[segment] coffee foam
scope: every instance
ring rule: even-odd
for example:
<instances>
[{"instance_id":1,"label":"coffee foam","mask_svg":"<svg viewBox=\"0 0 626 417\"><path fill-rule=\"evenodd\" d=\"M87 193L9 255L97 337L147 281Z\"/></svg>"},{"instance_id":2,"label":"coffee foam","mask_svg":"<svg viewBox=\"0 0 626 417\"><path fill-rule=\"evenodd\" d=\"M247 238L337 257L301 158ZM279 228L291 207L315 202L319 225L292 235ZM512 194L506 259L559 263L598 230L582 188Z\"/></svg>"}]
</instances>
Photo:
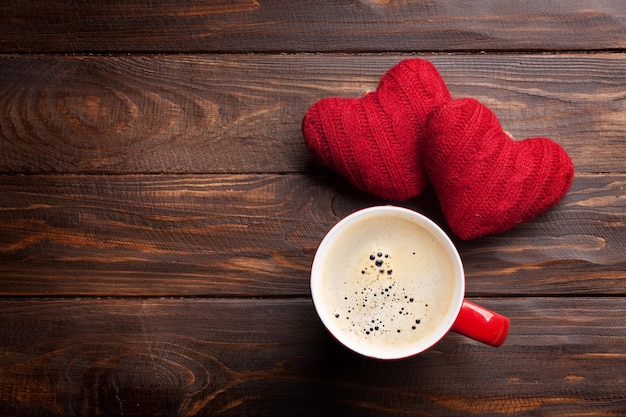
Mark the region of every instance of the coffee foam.
<instances>
[{"instance_id":1,"label":"coffee foam","mask_svg":"<svg viewBox=\"0 0 626 417\"><path fill-rule=\"evenodd\" d=\"M435 343L449 328L457 313L456 306L460 290L453 260L439 237L433 234L422 225L403 217L395 216L363 217L360 221L351 223L329 238L326 257L321 268L320 297L319 303L323 306L323 320L331 332L343 339L344 343L355 350L376 357L403 357L405 352L420 351Z\"/></svg>"}]
</instances>

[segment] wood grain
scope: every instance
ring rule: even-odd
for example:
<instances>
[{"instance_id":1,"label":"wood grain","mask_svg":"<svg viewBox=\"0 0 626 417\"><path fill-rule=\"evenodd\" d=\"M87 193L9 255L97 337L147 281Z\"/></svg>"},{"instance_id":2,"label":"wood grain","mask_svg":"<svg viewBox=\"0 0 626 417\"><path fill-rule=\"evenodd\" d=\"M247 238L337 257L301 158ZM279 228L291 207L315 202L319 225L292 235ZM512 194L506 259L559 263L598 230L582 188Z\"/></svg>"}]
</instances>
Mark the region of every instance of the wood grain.
<instances>
[{"instance_id":1,"label":"wood grain","mask_svg":"<svg viewBox=\"0 0 626 417\"><path fill-rule=\"evenodd\" d=\"M399 416L428 414L433 416L500 415L617 415L626 411L625 383L619 370L626 366L623 347L626 342L626 327L621 319L626 313L626 304L622 298L571 298L517 298L477 300L485 305L512 318L511 334L502 348L492 349L453 333L421 356L394 362L371 361L342 349L322 328L310 300L136 299L1 300L0 305L1 344L0 375L3 388L0 404L2 415L139 415L143 416L202 415L346 415Z\"/></svg>"},{"instance_id":2,"label":"wood grain","mask_svg":"<svg viewBox=\"0 0 626 417\"><path fill-rule=\"evenodd\" d=\"M96 0L92 1L32 0L0 2L0 415L13 417L132 416L569 416L626 416L626 257L626 2L621 0L521 1L255 0ZM381 76L402 58L423 57L437 65L454 98L475 97L493 109L513 137L549 136L562 145L575 161L576 177L569 194L552 210L503 234L465 242L455 239L466 268L468 298L511 318L510 334L502 348L492 348L452 333L431 350L415 358L388 362L368 360L341 347L322 327L310 299L308 274L316 247L329 228L347 214L367 206L390 203L367 196L310 160L302 139L301 122L308 107L327 96L359 97L375 88ZM447 229L433 190L402 204L425 214Z\"/></svg>"},{"instance_id":3,"label":"wood grain","mask_svg":"<svg viewBox=\"0 0 626 417\"><path fill-rule=\"evenodd\" d=\"M302 141L301 122L306 111L315 101L328 96L358 97L375 88L381 75L406 56L284 56L246 55L220 56L169 56L0 56L0 173L272 173L305 172L318 168L310 160ZM454 97L476 97L495 111L505 129L519 139L530 136L548 136L560 143L571 155L579 172L626 172L622 154L626 154L626 74L623 70L624 54L562 55L423 55L438 67Z\"/></svg>"},{"instance_id":4,"label":"wood grain","mask_svg":"<svg viewBox=\"0 0 626 417\"><path fill-rule=\"evenodd\" d=\"M91 52L334 52L422 51L573 50L593 50L624 49L626 45L626 6L621 0L603 0L590 3L583 0L563 2L554 0L535 2L497 1L493 0L470 3L461 0L434 2L371 0L345 1L271 1L249 0L227 1L199 0L184 2L169 0L150 1L149 5L137 0L129 1L86 2L79 5L60 0L39 0L24 2L3 2L0 6L0 51L36 53Z\"/></svg>"},{"instance_id":5,"label":"wood grain","mask_svg":"<svg viewBox=\"0 0 626 417\"><path fill-rule=\"evenodd\" d=\"M336 177L296 175L219 175L105 176L88 175L84 176L4 176L0 183L0 294L7 296L98 296L308 296L308 274L316 247L329 228L345 215L367 206L388 203L357 192ZM579 175L567 196L551 211L504 234L456 244L466 265L468 294L626 294L626 240L626 175ZM433 192L428 193L403 205L425 213L447 229Z\"/></svg>"}]
</instances>

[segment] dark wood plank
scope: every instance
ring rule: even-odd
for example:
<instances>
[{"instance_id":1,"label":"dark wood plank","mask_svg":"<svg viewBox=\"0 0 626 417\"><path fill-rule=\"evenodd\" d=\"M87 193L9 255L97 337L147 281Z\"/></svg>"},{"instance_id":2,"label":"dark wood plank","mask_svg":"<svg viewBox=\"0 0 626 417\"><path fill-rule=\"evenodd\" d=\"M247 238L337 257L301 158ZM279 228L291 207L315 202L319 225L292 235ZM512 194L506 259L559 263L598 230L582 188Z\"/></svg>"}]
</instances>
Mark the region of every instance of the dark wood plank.
<instances>
[{"instance_id":1,"label":"dark wood plank","mask_svg":"<svg viewBox=\"0 0 626 417\"><path fill-rule=\"evenodd\" d=\"M8 176L0 177L0 295L11 296L55 295L146 296L204 295L221 296L309 296L308 273L316 247L329 228L341 218L353 211L372 205L389 203L363 195L336 178L300 175L126 176ZM529 223L523 224L506 233L469 242L457 242L466 265L468 294L626 294L626 197L626 175L578 175L569 193L557 207ZM446 228L433 192L428 192L404 205L425 213Z\"/></svg>"},{"instance_id":2,"label":"dark wood plank","mask_svg":"<svg viewBox=\"0 0 626 417\"><path fill-rule=\"evenodd\" d=\"M346 1L279 1L263 2L256 0L223 1L203 0L184 2L161 0L148 2L134 1L93 1L79 4L58 0L40 0L24 2L3 2L0 6L0 52L149 52L223 52L378 51L559 50L584 50L623 49L626 44L626 6L621 0L582 1L503 2L493 0L470 3L460 0L441 2L390 1L380 0Z\"/></svg>"},{"instance_id":3,"label":"dark wood plank","mask_svg":"<svg viewBox=\"0 0 626 417\"><path fill-rule=\"evenodd\" d=\"M301 122L307 109L318 99L329 96L357 97L375 88L381 75L406 56L354 56L336 55L268 56L264 55L204 56L0 56L0 173L266 173L307 172L313 167L302 141ZM475 97L491 107L500 118L504 128L519 139L529 136L548 136L562 144L571 155L579 172L625 172L626 138L626 109L623 104L626 90L625 54L567 55L426 55L439 68L454 97Z\"/></svg>"},{"instance_id":4,"label":"dark wood plank","mask_svg":"<svg viewBox=\"0 0 626 417\"><path fill-rule=\"evenodd\" d=\"M68 293L139 295L149 294L172 295L206 294L241 295L302 293L315 242L322 230L331 226L336 219L330 212L331 193L309 178L289 176L217 176L106 177L92 176L70 177L4 177L1 182L3 251L0 265L3 293L10 294L35 285L42 294L55 292Z\"/></svg>"},{"instance_id":5,"label":"dark wood plank","mask_svg":"<svg viewBox=\"0 0 626 417\"><path fill-rule=\"evenodd\" d=\"M453 333L423 355L400 361L385 362L368 360L342 349L323 329L309 300L130 299L120 300L0 300L0 411L4 415L56 416L93 415L251 415L328 416L341 415L406 416L410 415L463 416L474 414L489 416L582 415L596 416L621 415L626 409L626 384L624 380L626 329L622 318L626 313L626 301L620 298L512 298L479 301L511 318L512 324L509 336L503 347L494 350Z\"/></svg>"}]
</instances>

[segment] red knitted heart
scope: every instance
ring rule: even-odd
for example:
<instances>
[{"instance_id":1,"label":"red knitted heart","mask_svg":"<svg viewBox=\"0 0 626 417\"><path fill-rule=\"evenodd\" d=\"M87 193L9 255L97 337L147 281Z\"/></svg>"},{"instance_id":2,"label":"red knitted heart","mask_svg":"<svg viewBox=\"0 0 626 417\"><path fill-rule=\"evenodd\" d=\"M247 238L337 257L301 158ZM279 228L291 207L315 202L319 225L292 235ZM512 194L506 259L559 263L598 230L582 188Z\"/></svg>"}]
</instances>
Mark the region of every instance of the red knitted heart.
<instances>
[{"instance_id":1,"label":"red knitted heart","mask_svg":"<svg viewBox=\"0 0 626 417\"><path fill-rule=\"evenodd\" d=\"M426 60L410 59L401 62L388 71L381 79L377 89L361 98L326 98L317 102L307 111L302 124L304 140L312 156L321 163L342 175L358 188L375 196L393 200L405 200L420 194L427 182L421 162L423 132L426 119L435 107L451 99L448 89L434 66Z\"/></svg>"},{"instance_id":2,"label":"red knitted heart","mask_svg":"<svg viewBox=\"0 0 626 417\"><path fill-rule=\"evenodd\" d=\"M453 232L463 239L471 239L485 235L503 232L522 222L529 220L552 207L565 195L573 179L574 167L570 158L558 144L546 138L531 138L516 142L504 132L495 114L485 106L473 99L459 99L447 103L435 110L427 121L424 157L425 168L438 195L444 215Z\"/></svg>"}]
</instances>

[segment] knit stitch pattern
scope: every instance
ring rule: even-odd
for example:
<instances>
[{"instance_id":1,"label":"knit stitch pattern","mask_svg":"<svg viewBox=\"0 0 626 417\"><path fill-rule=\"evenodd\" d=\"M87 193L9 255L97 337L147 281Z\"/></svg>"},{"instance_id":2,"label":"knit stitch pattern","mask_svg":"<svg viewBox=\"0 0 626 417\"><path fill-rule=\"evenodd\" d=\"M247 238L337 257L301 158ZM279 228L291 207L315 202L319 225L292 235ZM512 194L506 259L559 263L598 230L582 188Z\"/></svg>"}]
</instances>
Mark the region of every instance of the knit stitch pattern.
<instances>
[{"instance_id":1,"label":"knit stitch pattern","mask_svg":"<svg viewBox=\"0 0 626 417\"><path fill-rule=\"evenodd\" d=\"M474 99L465 98L448 102L437 108L427 120L424 144L424 166L439 199L443 213L452 231L463 239L473 239L484 235L500 233L510 229L520 223L531 219L554 206L568 191L574 177L574 166L568 155L558 144L547 138L531 138L516 142L504 132L495 114L488 108Z\"/></svg>"},{"instance_id":2,"label":"knit stitch pattern","mask_svg":"<svg viewBox=\"0 0 626 417\"><path fill-rule=\"evenodd\" d=\"M391 200L407 200L420 194L428 182L422 163L423 141L426 119L433 109L451 99L450 93L435 67L427 61L420 59L408 59L397 64L382 77L376 90L360 98L325 98L318 101L307 111L302 124L303 135L306 145L314 159L341 175L358 188L372 195Z\"/></svg>"}]
</instances>

